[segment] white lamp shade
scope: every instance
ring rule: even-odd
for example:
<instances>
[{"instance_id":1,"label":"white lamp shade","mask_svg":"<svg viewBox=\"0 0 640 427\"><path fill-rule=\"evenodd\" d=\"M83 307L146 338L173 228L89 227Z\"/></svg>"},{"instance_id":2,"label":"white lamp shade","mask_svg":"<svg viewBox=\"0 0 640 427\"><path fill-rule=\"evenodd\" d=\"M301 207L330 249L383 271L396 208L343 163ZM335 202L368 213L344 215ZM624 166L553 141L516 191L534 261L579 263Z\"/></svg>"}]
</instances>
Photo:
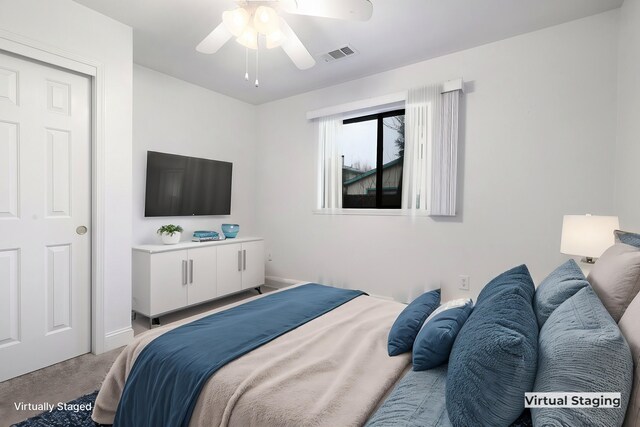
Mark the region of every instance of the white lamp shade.
<instances>
[{"instance_id":1,"label":"white lamp shade","mask_svg":"<svg viewBox=\"0 0 640 427\"><path fill-rule=\"evenodd\" d=\"M250 19L250 16L246 9L240 8L231 11L227 11L223 12L223 22L229 31L236 37L240 37L246 29Z\"/></svg>"},{"instance_id":2,"label":"white lamp shade","mask_svg":"<svg viewBox=\"0 0 640 427\"><path fill-rule=\"evenodd\" d=\"M601 256L604 251L614 244L614 230L619 229L619 221L617 216L568 215L565 215L563 219L562 235L561 240L561 253L586 257L591 258L597 258Z\"/></svg>"},{"instance_id":3,"label":"white lamp shade","mask_svg":"<svg viewBox=\"0 0 640 427\"><path fill-rule=\"evenodd\" d=\"M281 46L285 40L286 38L283 32L279 30L277 30L273 32L266 35L266 46L269 50L270 49Z\"/></svg>"},{"instance_id":4,"label":"white lamp shade","mask_svg":"<svg viewBox=\"0 0 640 427\"><path fill-rule=\"evenodd\" d=\"M250 49L258 49L258 34L256 30L250 26L247 26L242 34L236 39L238 43Z\"/></svg>"},{"instance_id":5,"label":"white lamp shade","mask_svg":"<svg viewBox=\"0 0 640 427\"><path fill-rule=\"evenodd\" d=\"M265 35L267 35L271 33L279 30L279 23L280 19L276 12L273 8L266 6L259 6L256 10L254 16L254 26L257 31Z\"/></svg>"}]
</instances>

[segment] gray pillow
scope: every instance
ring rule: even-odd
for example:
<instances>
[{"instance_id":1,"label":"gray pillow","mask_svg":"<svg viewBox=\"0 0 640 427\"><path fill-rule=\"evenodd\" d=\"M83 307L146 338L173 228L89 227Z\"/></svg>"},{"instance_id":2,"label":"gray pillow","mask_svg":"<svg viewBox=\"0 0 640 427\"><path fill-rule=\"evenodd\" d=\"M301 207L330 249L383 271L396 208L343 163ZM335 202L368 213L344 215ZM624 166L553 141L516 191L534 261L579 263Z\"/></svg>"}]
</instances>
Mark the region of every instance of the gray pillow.
<instances>
[{"instance_id":1,"label":"gray pillow","mask_svg":"<svg viewBox=\"0 0 640 427\"><path fill-rule=\"evenodd\" d=\"M534 426L566 425L571 426L621 426L624 419L631 389L633 375L633 362L629 347L621 332L591 287L581 289L554 311L540 331L538 353L538 369L533 392L620 392L622 396L622 407L611 409L533 408L531 411Z\"/></svg>"},{"instance_id":2,"label":"gray pillow","mask_svg":"<svg viewBox=\"0 0 640 427\"><path fill-rule=\"evenodd\" d=\"M618 322L633 299L640 290L640 249L623 243L617 243L606 250L593 267L587 279L602 302L615 321Z\"/></svg>"},{"instance_id":3,"label":"gray pillow","mask_svg":"<svg viewBox=\"0 0 640 427\"><path fill-rule=\"evenodd\" d=\"M574 260L571 259L566 262L557 268L544 279L538 287L535 294L533 302L533 306L540 329L554 310L570 297L589 284L580 268Z\"/></svg>"}]
</instances>

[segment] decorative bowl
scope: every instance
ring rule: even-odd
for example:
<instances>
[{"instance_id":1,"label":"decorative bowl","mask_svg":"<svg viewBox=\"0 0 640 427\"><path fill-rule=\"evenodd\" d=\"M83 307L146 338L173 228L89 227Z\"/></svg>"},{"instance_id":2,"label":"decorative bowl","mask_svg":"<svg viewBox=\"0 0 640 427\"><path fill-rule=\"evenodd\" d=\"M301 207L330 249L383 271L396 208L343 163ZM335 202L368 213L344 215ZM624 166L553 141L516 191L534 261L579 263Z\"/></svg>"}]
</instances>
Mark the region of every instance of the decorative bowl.
<instances>
[{"instance_id":1,"label":"decorative bowl","mask_svg":"<svg viewBox=\"0 0 640 427\"><path fill-rule=\"evenodd\" d=\"M226 238L235 238L237 235L239 231L239 225L237 224L222 224L221 229L222 227L222 231Z\"/></svg>"}]
</instances>

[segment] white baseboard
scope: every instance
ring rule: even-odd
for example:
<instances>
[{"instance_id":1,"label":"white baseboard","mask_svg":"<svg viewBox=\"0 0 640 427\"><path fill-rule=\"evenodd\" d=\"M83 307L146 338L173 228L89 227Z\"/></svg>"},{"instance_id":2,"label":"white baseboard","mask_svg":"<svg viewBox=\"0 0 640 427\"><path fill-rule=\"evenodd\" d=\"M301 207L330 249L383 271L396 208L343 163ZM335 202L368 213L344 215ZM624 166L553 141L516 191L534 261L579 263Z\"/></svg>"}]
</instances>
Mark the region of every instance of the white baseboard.
<instances>
[{"instance_id":1,"label":"white baseboard","mask_svg":"<svg viewBox=\"0 0 640 427\"><path fill-rule=\"evenodd\" d=\"M309 281L303 280L285 278L274 276L265 276L265 285L273 288L280 289L288 287L294 285L306 283L310 283ZM392 301L396 301L392 296L373 294L369 294L369 296L381 299Z\"/></svg>"},{"instance_id":2,"label":"white baseboard","mask_svg":"<svg viewBox=\"0 0 640 427\"><path fill-rule=\"evenodd\" d=\"M131 327L127 327L119 330L113 331L106 334L105 339L104 351L106 352L120 347L125 346L132 342L134 337L134 332Z\"/></svg>"},{"instance_id":3,"label":"white baseboard","mask_svg":"<svg viewBox=\"0 0 640 427\"><path fill-rule=\"evenodd\" d=\"M287 287L293 285L304 283L309 283L309 281L285 278L273 276L265 276L265 285L274 288L279 289Z\"/></svg>"}]
</instances>

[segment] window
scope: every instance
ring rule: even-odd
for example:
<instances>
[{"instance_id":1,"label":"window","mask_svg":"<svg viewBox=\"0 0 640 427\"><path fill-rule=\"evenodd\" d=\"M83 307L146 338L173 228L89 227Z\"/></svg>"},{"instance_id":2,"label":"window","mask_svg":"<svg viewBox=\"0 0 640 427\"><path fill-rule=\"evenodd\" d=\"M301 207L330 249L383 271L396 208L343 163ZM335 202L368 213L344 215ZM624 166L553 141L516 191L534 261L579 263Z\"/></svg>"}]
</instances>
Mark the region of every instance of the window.
<instances>
[{"instance_id":1,"label":"window","mask_svg":"<svg viewBox=\"0 0 640 427\"><path fill-rule=\"evenodd\" d=\"M462 78L441 84L434 84L407 90L405 102L382 103L377 107L371 99L306 113L310 119L317 119L317 210L318 214L456 216L457 186L459 108L462 91ZM398 110L345 119L345 115L357 110L378 108L392 104L400 106Z\"/></svg>"},{"instance_id":2,"label":"window","mask_svg":"<svg viewBox=\"0 0 640 427\"><path fill-rule=\"evenodd\" d=\"M344 120L341 139L342 179L342 208L351 208L401 209L402 200L402 183L404 152L404 127L405 113L403 109Z\"/></svg>"}]
</instances>

